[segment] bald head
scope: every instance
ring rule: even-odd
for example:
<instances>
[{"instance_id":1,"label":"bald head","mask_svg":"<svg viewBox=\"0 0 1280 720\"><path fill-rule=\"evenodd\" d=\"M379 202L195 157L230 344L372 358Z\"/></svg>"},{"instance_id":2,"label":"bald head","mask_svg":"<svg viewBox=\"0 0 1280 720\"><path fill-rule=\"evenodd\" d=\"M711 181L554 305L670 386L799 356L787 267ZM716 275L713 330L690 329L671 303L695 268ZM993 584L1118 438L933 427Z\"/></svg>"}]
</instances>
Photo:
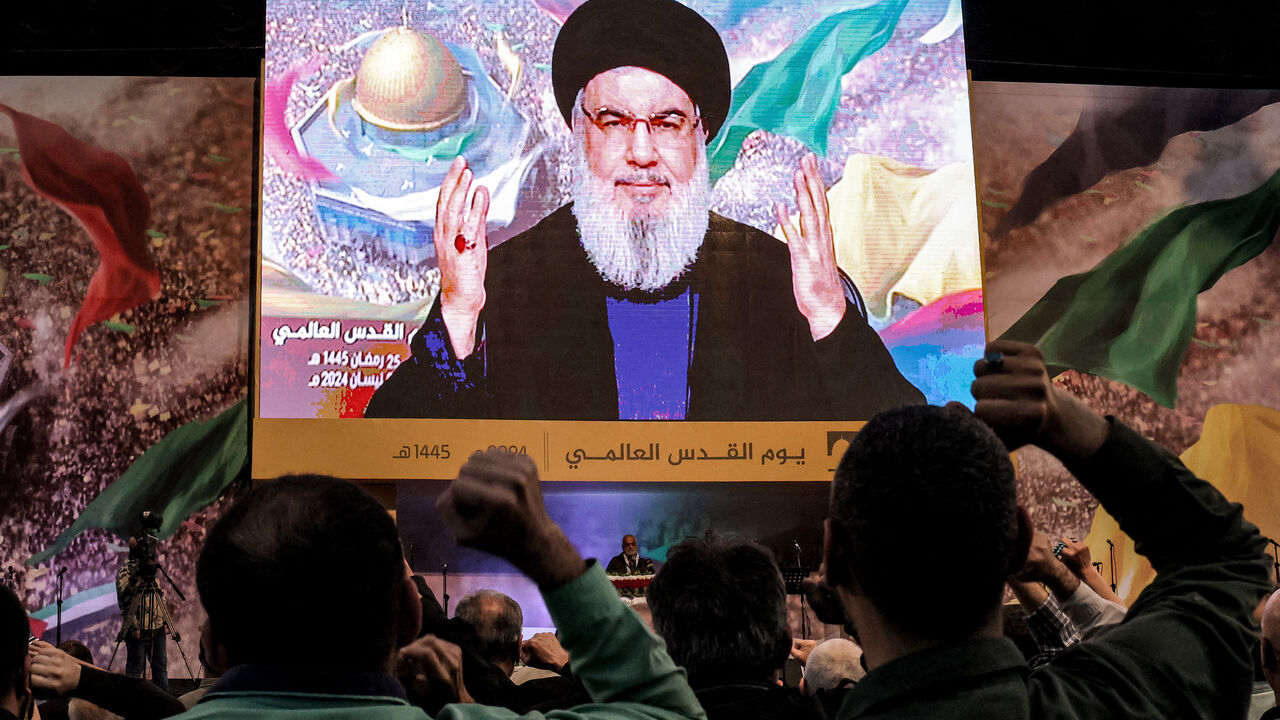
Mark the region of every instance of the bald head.
<instances>
[{"instance_id":1,"label":"bald head","mask_svg":"<svg viewBox=\"0 0 1280 720\"><path fill-rule=\"evenodd\" d=\"M821 643L812 650L805 664L802 690L807 694L839 688L846 680L856 682L866 674L861 664L862 650L855 642L842 638L832 638Z\"/></svg>"},{"instance_id":2,"label":"bald head","mask_svg":"<svg viewBox=\"0 0 1280 720\"><path fill-rule=\"evenodd\" d=\"M1280 590L1276 590L1266 601L1261 618L1263 636L1271 640L1275 645L1280 646Z\"/></svg>"},{"instance_id":3,"label":"bald head","mask_svg":"<svg viewBox=\"0 0 1280 720\"><path fill-rule=\"evenodd\" d=\"M470 624L477 631L480 653L485 659L502 669L509 677L512 673L520 652L523 624L522 608L514 599L498 591L483 589L465 597L458 605L454 615Z\"/></svg>"},{"instance_id":4,"label":"bald head","mask_svg":"<svg viewBox=\"0 0 1280 720\"><path fill-rule=\"evenodd\" d=\"M1280 590L1276 590L1266 602L1262 612L1261 620L1262 638L1261 648L1263 671L1268 683L1277 693L1280 698Z\"/></svg>"}]
</instances>

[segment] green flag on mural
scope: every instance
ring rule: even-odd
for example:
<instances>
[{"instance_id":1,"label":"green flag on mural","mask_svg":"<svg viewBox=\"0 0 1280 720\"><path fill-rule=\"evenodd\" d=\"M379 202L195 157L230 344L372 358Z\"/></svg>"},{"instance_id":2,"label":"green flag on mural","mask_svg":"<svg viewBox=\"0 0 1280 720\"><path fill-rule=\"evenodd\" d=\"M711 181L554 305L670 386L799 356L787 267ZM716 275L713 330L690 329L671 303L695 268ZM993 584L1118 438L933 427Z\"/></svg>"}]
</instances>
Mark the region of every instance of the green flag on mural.
<instances>
[{"instance_id":1,"label":"green flag on mural","mask_svg":"<svg viewBox=\"0 0 1280 720\"><path fill-rule=\"evenodd\" d=\"M733 166L744 139L754 130L761 129L797 140L821 156L826 154L828 132L841 96L841 80L859 61L883 47L890 40L907 0L887 0L871 7L841 12L824 19L774 59L755 66L734 89L731 107L719 133L707 150L710 178L713 184Z\"/></svg>"},{"instance_id":2,"label":"green flag on mural","mask_svg":"<svg viewBox=\"0 0 1280 720\"><path fill-rule=\"evenodd\" d=\"M1163 406L1173 407L1176 401L1178 372L1194 333L1198 294L1212 287L1222 275L1264 251L1280 229L1280 171L1259 188L1238 198L1207 202L1175 209L1142 231L1087 272L1062 278L1001 337L1035 343L1053 368L1079 370L1122 382L1150 395Z\"/></svg>"},{"instance_id":3,"label":"green flag on mural","mask_svg":"<svg viewBox=\"0 0 1280 720\"><path fill-rule=\"evenodd\" d=\"M228 486L238 478L248 477L249 463L247 402L243 399L214 418L187 423L171 432L137 458L122 475L91 502L69 528L61 533L52 544L26 561L28 567L43 562L63 551L82 532L91 528L103 528L124 539L134 532L142 511L149 510L160 513L164 519L157 537L166 538L173 534L187 517L217 500Z\"/></svg>"}]
</instances>

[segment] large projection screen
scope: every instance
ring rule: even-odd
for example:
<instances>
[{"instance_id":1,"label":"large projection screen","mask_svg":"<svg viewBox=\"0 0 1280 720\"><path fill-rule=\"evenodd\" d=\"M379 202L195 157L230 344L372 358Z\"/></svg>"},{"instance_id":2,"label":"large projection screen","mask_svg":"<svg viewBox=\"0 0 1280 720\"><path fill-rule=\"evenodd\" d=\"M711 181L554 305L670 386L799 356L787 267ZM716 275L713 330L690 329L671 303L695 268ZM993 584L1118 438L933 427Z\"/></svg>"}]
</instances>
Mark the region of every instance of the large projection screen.
<instances>
[{"instance_id":1,"label":"large projection screen","mask_svg":"<svg viewBox=\"0 0 1280 720\"><path fill-rule=\"evenodd\" d=\"M885 0L878 3L725 0L687 4L716 30L728 53L732 100L690 176L669 152L682 152L681 135L644 151L658 153L655 173L646 180L679 199L686 216L714 213L702 244L676 263L674 277L641 290L621 288L606 252L575 236L582 207L610 207L611 195L592 204L590 179L617 187L591 153L593 133L608 132L597 118L572 131L556 101L551 54L562 24L580 3L573 0L267 2L254 474L257 478L308 470L361 479L452 476L460 459L489 446L529 453L552 481L824 481L860 423L887 405L957 400L966 404L973 363L985 339L980 251L960 2ZM466 247L465 238L435 240L436 202L456 156L491 199L486 213L488 284L469 355L460 355L438 308L443 264L449 272L485 249ZM777 205L792 224L823 243L814 223L801 218L794 176L810 153L829 208L831 253L843 279L844 313L826 335L804 301L817 271L797 264L779 225ZM679 245L680 235L642 235L630 249L641 265L670 263L670 256L647 255L650 244ZM633 154L642 133L652 144L658 137L650 120L614 137ZM654 112L631 94L614 101L623 115ZM659 40L664 52L701 62L686 42ZM652 211L666 229L677 225L675 201Z\"/></svg>"}]
</instances>

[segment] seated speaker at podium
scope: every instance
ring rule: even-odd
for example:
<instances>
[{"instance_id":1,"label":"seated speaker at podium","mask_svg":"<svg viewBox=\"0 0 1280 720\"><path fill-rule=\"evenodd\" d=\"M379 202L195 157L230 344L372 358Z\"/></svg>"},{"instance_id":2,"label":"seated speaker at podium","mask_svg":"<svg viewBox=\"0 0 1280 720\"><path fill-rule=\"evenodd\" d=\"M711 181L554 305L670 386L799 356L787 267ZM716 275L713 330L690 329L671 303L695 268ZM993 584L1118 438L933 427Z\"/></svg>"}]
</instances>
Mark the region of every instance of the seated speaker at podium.
<instances>
[{"instance_id":1,"label":"seated speaker at podium","mask_svg":"<svg viewBox=\"0 0 1280 720\"><path fill-rule=\"evenodd\" d=\"M644 598L645 589L655 572L653 561L649 558L639 557L638 542L635 536L628 534L622 538L622 553L613 557L608 563L606 571L618 592L620 597L631 599Z\"/></svg>"}]
</instances>

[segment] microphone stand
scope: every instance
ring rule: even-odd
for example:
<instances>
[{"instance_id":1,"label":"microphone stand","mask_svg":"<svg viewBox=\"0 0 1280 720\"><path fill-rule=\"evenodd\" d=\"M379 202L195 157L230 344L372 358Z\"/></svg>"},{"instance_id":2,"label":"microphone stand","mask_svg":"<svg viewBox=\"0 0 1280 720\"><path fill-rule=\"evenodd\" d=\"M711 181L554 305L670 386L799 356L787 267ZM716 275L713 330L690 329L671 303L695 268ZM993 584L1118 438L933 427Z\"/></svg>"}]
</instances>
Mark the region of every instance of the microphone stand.
<instances>
[{"instance_id":1,"label":"microphone stand","mask_svg":"<svg viewBox=\"0 0 1280 720\"><path fill-rule=\"evenodd\" d=\"M442 568L443 584L442 589L443 607L446 618L448 617L449 600L449 596L447 589L448 564L444 563Z\"/></svg>"},{"instance_id":2,"label":"microphone stand","mask_svg":"<svg viewBox=\"0 0 1280 720\"><path fill-rule=\"evenodd\" d=\"M62 609L64 597L63 577L67 569L64 565L58 571L56 575L57 584L56 595L56 621L57 625L55 635L55 645L61 646L61 637Z\"/></svg>"},{"instance_id":3,"label":"microphone stand","mask_svg":"<svg viewBox=\"0 0 1280 720\"><path fill-rule=\"evenodd\" d=\"M1106 541L1109 547L1110 573L1110 577L1111 581L1110 586L1113 593L1117 592L1117 586L1115 570L1114 549L1115 551L1114 544L1109 538Z\"/></svg>"},{"instance_id":4,"label":"microphone stand","mask_svg":"<svg viewBox=\"0 0 1280 720\"><path fill-rule=\"evenodd\" d=\"M806 599L803 591L800 595L801 623L801 634L803 639L808 639L810 634L810 626L806 606ZM797 539L792 541L796 552L796 567L800 568L803 567L801 547Z\"/></svg>"}]
</instances>

